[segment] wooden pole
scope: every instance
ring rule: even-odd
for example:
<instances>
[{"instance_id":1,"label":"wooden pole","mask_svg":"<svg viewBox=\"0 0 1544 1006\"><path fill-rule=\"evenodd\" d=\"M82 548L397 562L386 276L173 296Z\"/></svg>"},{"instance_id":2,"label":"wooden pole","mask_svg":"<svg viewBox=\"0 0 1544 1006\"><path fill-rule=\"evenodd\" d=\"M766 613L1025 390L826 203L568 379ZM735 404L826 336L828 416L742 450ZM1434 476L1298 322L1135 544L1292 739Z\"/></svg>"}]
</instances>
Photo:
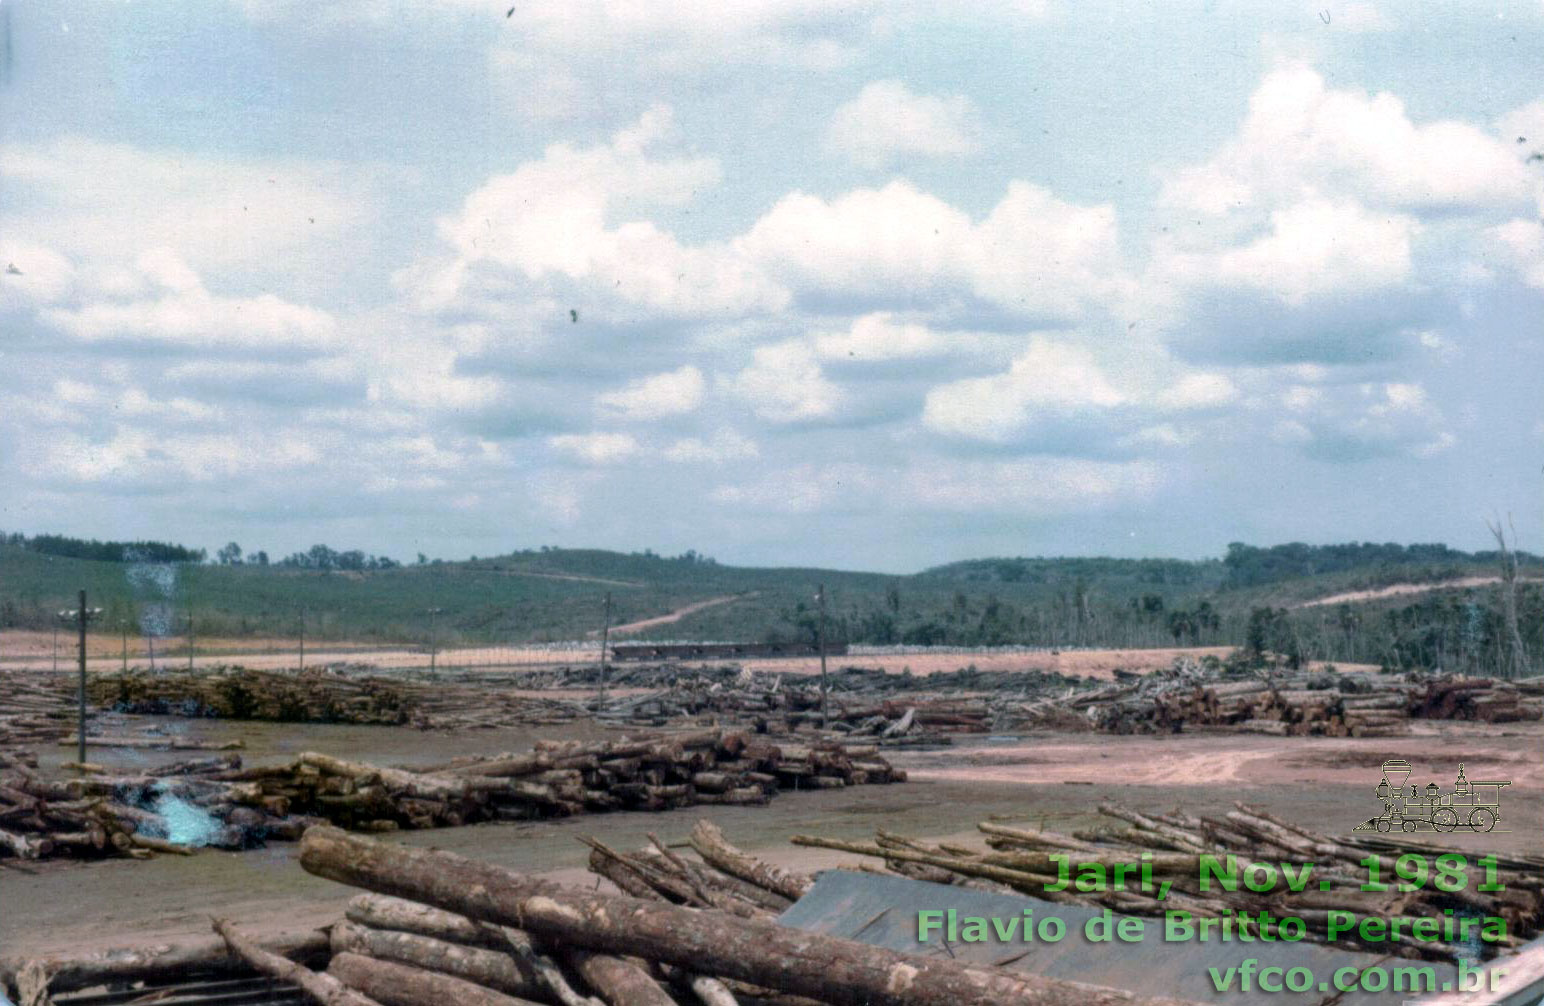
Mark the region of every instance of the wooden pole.
<instances>
[{"instance_id":1,"label":"wooden pole","mask_svg":"<svg viewBox=\"0 0 1544 1006\"><path fill-rule=\"evenodd\" d=\"M85 589L80 589L78 599L79 659L78 692L78 763L86 764L86 681L87 659L87 624L89 616L87 606L87 595Z\"/></svg>"},{"instance_id":2,"label":"wooden pole","mask_svg":"<svg viewBox=\"0 0 1544 1006\"><path fill-rule=\"evenodd\" d=\"M828 729L828 685L825 636L826 626L825 592L823 583L819 585L817 596L819 609L818 632L818 640L820 663L821 697L821 717L822 729Z\"/></svg>"},{"instance_id":3,"label":"wooden pole","mask_svg":"<svg viewBox=\"0 0 1544 1006\"><path fill-rule=\"evenodd\" d=\"M437 651L436 618L441 609L437 608L431 608L427 610L430 617L430 655L431 659L430 668L431 673L436 670Z\"/></svg>"},{"instance_id":4,"label":"wooden pole","mask_svg":"<svg viewBox=\"0 0 1544 1006\"><path fill-rule=\"evenodd\" d=\"M612 600L611 594L608 590L605 595L604 606L604 615L602 639L602 646L600 656L600 701L604 702L606 698L608 681L607 654L609 642L609 628Z\"/></svg>"}]
</instances>

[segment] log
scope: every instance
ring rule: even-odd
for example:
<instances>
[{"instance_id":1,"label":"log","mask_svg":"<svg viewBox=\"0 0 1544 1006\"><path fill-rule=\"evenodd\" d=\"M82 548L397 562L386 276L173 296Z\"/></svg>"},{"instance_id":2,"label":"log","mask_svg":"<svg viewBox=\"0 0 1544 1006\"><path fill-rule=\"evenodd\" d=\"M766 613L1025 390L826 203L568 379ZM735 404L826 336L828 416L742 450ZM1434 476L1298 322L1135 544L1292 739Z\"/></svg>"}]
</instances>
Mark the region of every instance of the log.
<instances>
[{"instance_id":1,"label":"log","mask_svg":"<svg viewBox=\"0 0 1544 1006\"><path fill-rule=\"evenodd\" d=\"M1087 984L1013 973L949 959L915 956L712 911L699 911L623 897L566 890L555 883L440 851L402 847L348 834L331 826L308 829L301 843L301 866L318 876L424 902L483 921L522 928L540 938L591 951L639 957L702 973L811 997L840 1006L1048 1006L1176 1003Z\"/></svg>"},{"instance_id":2,"label":"log","mask_svg":"<svg viewBox=\"0 0 1544 1006\"><path fill-rule=\"evenodd\" d=\"M216 918L211 920L212 927L225 941L232 951L265 975L296 985L322 1006L381 1006L376 1001L353 990L334 977L324 973L318 973L285 958L267 951L238 931L225 920Z\"/></svg>"},{"instance_id":3,"label":"log","mask_svg":"<svg viewBox=\"0 0 1544 1006\"><path fill-rule=\"evenodd\" d=\"M730 989L717 979L704 976L693 976L688 983L693 992L705 1006L739 1006L738 1001Z\"/></svg>"},{"instance_id":4,"label":"log","mask_svg":"<svg viewBox=\"0 0 1544 1006\"><path fill-rule=\"evenodd\" d=\"M567 954L568 961L578 974L612 1006L677 1006L675 999L638 964L610 955L581 951L574 951Z\"/></svg>"},{"instance_id":5,"label":"log","mask_svg":"<svg viewBox=\"0 0 1544 1006\"><path fill-rule=\"evenodd\" d=\"M495 950L449 942L412 933L370 929L345 920L333 926L330 934L333 953L357 953L446 974L512 995L523 997L543 997L544 987L539 975L508 954Z\"/></svg>"},{"instance_id":6,"label":"log","mask_svg":"<svg viewBox=\"0 0 1544 1006\"><path fill-rule=\"evenodd\" d=\"M473 921L463 916L416 902L367 892L351 899L345 910L345 919L366 928L412 933L445 941L478 946L498 947L503 935L495 927Z\"/></svg>"},{"instance_id":7,"label":"log","mask_svg":"<svg viewBox=\"0 0 1544 1006\"><path fill-rule=\"evenodd\" d=\"M705 862L729 875L794 901L803 897L814 884L812 877L776 867L746 854L728 842L718 827L709 820L703 819L697 822L691 834L690 845Z\"/></svg>"},{"instance_id":8,"label":"log","mask_svg":"<svg viewBox=\"0 0 1544 1006\"><path fill-rule=\"evenodd\" d=\"M327 973L347 986L386 1006L535 1006L532 1001L507 995L465 980L395 962L379 960L346 952L334 956L329 964Z\"/></svg>"},{"instance_id":9,"label":"log","mask_svg":"<svg viewBox=\"0 0 1544 1006\"><path fill-rule=\"evenodd\" d=\"M86 956L69 958L49 957L40 960L52 976L51 989L56 992L67 992L99 985L152 981L196 972L241 970L245 965L233 955L222 939L211 937L189 944L110 950ZM325 955L328 950L328 935L319 931L309 931L262 941L260 945L269 952L292 959L305 960ZM16 959L0 960L0 986L15 979L25 961Z\"/></svg>"},{"instance_id":10,"label":"log","mask_svg":"<svg viewBox=\"0 0 1544 1006\"><path fill-rule=\"evenodd\" d=\"M0 848L8 849L16 857L24 859L38 859L52 851L53 843L48 839L13 833L5 830L0 830Z\"/></svg>"}]
</instances>

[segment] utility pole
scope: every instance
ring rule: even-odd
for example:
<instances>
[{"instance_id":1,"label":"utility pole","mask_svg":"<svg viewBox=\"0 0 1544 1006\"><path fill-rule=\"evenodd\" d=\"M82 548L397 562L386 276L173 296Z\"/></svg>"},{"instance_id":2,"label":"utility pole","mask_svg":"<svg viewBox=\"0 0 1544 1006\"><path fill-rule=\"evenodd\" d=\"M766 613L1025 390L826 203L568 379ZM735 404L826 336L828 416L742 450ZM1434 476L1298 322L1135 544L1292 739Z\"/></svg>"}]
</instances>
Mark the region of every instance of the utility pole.
<instances>
[{"instance_id":1,"label":"utility pole","mask_svg":"<svg viewBox=\"0 0 1544 1006\"><path fill-rule=\"evenodd\" d=\"M83 765L86 761L86 718L87 628L89 621L103 613L101 608L87 608L87 592L83 588L79 592L77 609L59 612L60 622L75 621L78 627L78 762ZM57 649L57 623L54 630Z\"/></svg>"},{"instance_id":2,"label":"utility pole","mask_svg":"<svg viewBox=\"0 0 1544 1006\"><path fill-rule=\"evenodd\" d=\"M818 640L820 663L821 685L821 713L822 729L827 729L828 721L828 686L826 652L826 600L823 582L818 588L817 598L819 611L818 624Z\"/></svg>"},{"instance_id":3,"label":"utility pole","mask_svg":"<svg viewBox=\"0 0 1544 1006\"><path fill-rule=\"evenodd\" d=\"M436 607L428 609L428 613L430 617L430 669L431 673L435 672L437 659L437 648L436 617L443 609Z\"/></svg>"},{"instance_id":4,"label":"utility pole","mask_svg":"<svg viewBox=\"0 0 1544 1006\"><path fill-rule=\"evenodd\" d=\"M600 691L599 698L601 702L606 701L608 681L607 655L609 640L609 625L611 617L612 597L611 592L606 592L604 600L604 615L602 639L602 646L600 656Z\"/></svg>"}]
</instances>

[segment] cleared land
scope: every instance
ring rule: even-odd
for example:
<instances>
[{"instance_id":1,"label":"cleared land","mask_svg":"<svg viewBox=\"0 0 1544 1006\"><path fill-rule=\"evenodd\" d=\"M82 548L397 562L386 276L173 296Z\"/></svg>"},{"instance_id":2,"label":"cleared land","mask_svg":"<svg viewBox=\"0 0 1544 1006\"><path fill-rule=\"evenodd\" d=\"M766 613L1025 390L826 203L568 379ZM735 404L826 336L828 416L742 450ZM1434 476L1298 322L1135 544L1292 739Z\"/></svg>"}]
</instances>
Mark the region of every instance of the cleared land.
<instances>
[{"instance_id":1,"label":"cleared land","mask_svg":"<svg viewBox=\"0 0 1544 1006\"><path fill-rule=\"evenodd\" d=\"M1373 793L1384 758L1404 756L1416 767L1412 778L1450 785L1459 760L1469 772L1513 779L1503 804L1503 826L1486 837L1485 852L1531 851L1544 820L1544 771L1537 754L1544 748L1544 725L1442 724L1428 735L1364 740L1209 734L1149 737L1043 735L1003 745L976 738L938 752L897 752L893 760L913 773L910 784L805 793L787 797L773 813L764 808L695 808L658 814L625 814L399 833L393 839L450 850L591 887L596 879L583 868L588 851L576 838L590 833L616 848L638 848L651 830L667 840L683 838L697 818L709 816L738 844L769 859L808 870L856 864L857 856L789 846L795 832L867 840L878 827L936 840L975 840L974 822L996 815L1063 830L1093 825L1098 803L1111 800L1136 808L1220 815L1239 798L1332 834L1345 834L1379 808ZM203 850L194 856L81 863L54 861L3 868L7 912L0 914L0 943L13 953L171 942L205 935L212 905L258 935L294 930L336 920L352 891L302 872L291 843L274 843L265 849L236 853ZM245 739L249 764L277 761L308 747L379 763L424 763L455 753L517 749L540 737L575 736L574 727L441 735L396 728L185 721L165 721L195 737ZM102 758L124 766L176 759L177 753L104 752Z\"/></svg>"}]
</instances>

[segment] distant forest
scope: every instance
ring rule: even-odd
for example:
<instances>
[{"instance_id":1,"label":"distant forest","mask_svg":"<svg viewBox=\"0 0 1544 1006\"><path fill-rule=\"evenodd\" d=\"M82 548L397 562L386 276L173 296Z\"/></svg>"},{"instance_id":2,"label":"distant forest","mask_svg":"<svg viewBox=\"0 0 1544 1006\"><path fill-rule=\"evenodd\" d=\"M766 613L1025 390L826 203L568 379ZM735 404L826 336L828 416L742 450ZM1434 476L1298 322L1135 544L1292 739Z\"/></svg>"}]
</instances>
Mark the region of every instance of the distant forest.
<instances>
[{"instance_id":1,"label":"distant forest","mask_svg":"<svg viewBox=\"0 0 1544 1006\"><path fill-rule=\"evenodd\" d=\"M1234 542L1230 544L1223 562L1227 572L1224 587L1238 588L1264 585L1285 580L1384 566L1428 566L1434 574L1426 579L1443 579L1453 570L1472 563L1497 564L1501 554L1495 551L1466 553L1441 544L1415 544L1406 546L1395 543L1354 543L1318 546L1294 543L1262 548ZM1521 552L1513 552L1520 564L1539 564L1539 557Z\"/></svg>"},{"instance_id":2,"label":"distant forest","mask_svg":"<svg viewBox=\"0 0 1544 1006\"><path fill-rule=\"evenodd\" d=\"M78 559L117 563L124 562L155 562L164 563L203 562L207 557L207 551L158 541L141 541L123 542L90 540L53 534L27 536L20 533L0 534L0 541L38 553Z\"/></svg>"},{"instance_id":3,"label":"distant forest","mask_svg":"<svg viewBox=\"0 0 1544 1006\"><path fill-rule=\"evenodd\" d=\"M542 547L452 563L419 555L413 564L322 544L275 561L231 543L215 552L164 542L104 542L57 535L0 534L0 628L47 628L80 586L102 599L113 625L142 624L155 617L179 626L192 620L199 636L286 638L305 624L307 637L428 645L497 646L579 639L596 630L607 607L615 624L648 618L713 599L686 618L633 633L632 639L813 641L822 623L815 587L826 587L824 622L827 640L873 645L1095 647L1229 646L1288 658L1515 675L1537 665L1544 648L1544 565L1536 555L1514 552L1516 589L1497 582L1505 567L1500 551L1468 553L1437 544L1358 543L1259 547L1233 542L1222 557L1206 560L1024 557L968 560L905 575L812 569L728 567L692 550L680 556ZM1377 595L1379 588L1404 584L1441 586L1430 592ZM1359 591L1369 596L1354 603L1309 603ZM83 567L50 559L89 560Z\"/></svg>"}]
</instances>

